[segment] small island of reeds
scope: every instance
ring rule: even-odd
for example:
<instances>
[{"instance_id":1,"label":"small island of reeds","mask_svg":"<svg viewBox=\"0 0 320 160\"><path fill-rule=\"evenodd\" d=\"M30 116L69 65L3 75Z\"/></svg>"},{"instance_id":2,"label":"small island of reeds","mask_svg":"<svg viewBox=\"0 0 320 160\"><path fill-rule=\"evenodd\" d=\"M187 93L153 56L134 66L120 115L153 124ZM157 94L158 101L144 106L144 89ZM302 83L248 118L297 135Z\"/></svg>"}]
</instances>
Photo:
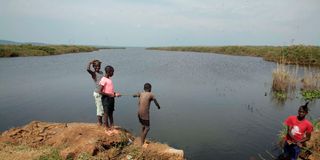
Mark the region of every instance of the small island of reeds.
<instances>
[{"instance_id":1,"label":"small island of reeds","mask_svg":"<svg viewBox=\"0 0 320 160\"><path fill-rule=\"evenodd\" d=\"M0 57L16 57L37 56L42 56L57 55L69 53L90 52L100 49L92 46L72 45L38 45L40 46L29 44L23 44L21 45L0 45Z\"/></svg>"},{"instance_id":2,"label":"small island of reeds","mask_svg":"<svg viewBox=\"0 0 320 160\"><path fill-rule=\"evenodd\" d=\"M148 48L146 49L155 50L178 51L198 52L202 52L233 55L246 56L250 56L261 57L267 61L279 62L285 58L287 64L294 64L310 66L320 66L320 47L318 46L294 45L290 46L201 46L179 47L158 47Z\"/></svg>"}]
</instances>

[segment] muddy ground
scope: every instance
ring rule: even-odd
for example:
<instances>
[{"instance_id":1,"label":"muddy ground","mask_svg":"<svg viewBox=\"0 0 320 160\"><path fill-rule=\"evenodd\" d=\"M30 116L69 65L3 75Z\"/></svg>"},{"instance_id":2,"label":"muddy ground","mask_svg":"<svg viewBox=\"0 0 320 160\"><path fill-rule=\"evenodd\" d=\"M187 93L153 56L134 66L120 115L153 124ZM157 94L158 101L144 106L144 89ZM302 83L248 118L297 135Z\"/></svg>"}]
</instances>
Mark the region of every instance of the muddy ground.
<instances>
[{"instance_id":1,"label":"muddy ground","mask_svg":"<svg viewBox=\"0 0 320 160\"><path fill-rule=\"evenodd\" d=\"M135 137L129 132L124 129L117 127L109 134L106 133L103 127L90 123L53 123L34 121L22 127L11 129L2 133L0 139L0 159L6 157L9 159L21 159L25 160L30 159L45 159L46 157L54 156L58 159L127 159L160 159L179 160L184 159L183 155L183 151L172 148L167 145L149 141L147 146L141 147L139 143L139 139Z\"/></svg>"}]
</instances>

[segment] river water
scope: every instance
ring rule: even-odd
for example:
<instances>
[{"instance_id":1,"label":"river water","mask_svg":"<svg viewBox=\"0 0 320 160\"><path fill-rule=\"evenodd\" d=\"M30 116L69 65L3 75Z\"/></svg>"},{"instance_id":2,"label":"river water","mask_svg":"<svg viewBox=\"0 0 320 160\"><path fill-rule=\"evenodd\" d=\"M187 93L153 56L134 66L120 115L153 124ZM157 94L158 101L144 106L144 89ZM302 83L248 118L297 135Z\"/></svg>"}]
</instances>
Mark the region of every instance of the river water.
<instances>
[{"instance_id":1,"label":"river water","mask_svg":"<svg viewBox=\"0 0 320 160\"><path fill-rule=\"evenodd\" d=\"M153 90L162 108L158 111L153 103L151 107L151 129L148 135L149 139L158 141L183 150L188 159L223 159L234 160L264 157L266 159L271 159L269 153L276 155L280 151L277 148L278 134L284 120L288 115L297 114L298 106L305 102L297 95L283 103L279 103L270 97L270 91L272 76L272 70L276 67L275 63L265 61L260 58L189 52L174 52L146 50L142 48L128 48L103 50L87 53L59 55L55 56L4 58L0 58L0 132L10 128L24 125L34 120L57 122L96 122L95 107L92 93L94 85L86 69L87 63L94 58L102 61L102 68L107 65L112 65L115 70L113 78L115 90L125 95L129 95L143 90L143 83L148 82L153 85ZM137 99L130 96L123 96L116 99L115 124L132 131L135 135L139 135L140 127L137 118ZM315 118L320 116L319 102L311 102L309 118Z\"/></svg>"}]
</instances>

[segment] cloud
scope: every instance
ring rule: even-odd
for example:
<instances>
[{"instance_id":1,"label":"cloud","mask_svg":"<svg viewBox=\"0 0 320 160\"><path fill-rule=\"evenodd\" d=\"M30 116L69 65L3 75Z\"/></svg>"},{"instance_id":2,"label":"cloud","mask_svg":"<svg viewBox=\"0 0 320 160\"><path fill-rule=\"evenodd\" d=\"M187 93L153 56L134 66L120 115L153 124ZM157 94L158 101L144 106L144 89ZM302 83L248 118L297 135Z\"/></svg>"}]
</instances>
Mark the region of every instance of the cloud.
<instances>
[{"instance_id":1,"label":"cloud","mask_svg":"<svg viewBox=\"0 0 320 160\"><path fill-rule=\"evenodd\" d=\"M84 38L90 36L94 43L106 43L106 37L109 37L107 42L128 45L158 44L162 46L164 42L171 43L177 43L172 39L180 39L179 43L205 43L202 39L207 39L206 43L211 43L208 37L217 35L221 38L226 37L220 42L239 42L234 39L254 38L251 40L244 40L249 43L264 42L256 38L268 38L274 43L282 43L287 39L297 38L297 42L306 42L316 44L320 43L316 38L320 33L320 22L316 21L318 12L320 9L320 2L317 0L284 0L280 1L272 0L268 1L256 0L230 0L226 1L210 0L165 0L161 1L149 0L139 0L135 1L125 0L96 0L90 1L80 0L76 1L66 0L57 0L53 1L45 0L2 0L0 7L0 20L6 23L0 31L0 35L6 37L12 37L4 32L12 33L18 29L20 34L20 39L27 31L22 28L10 27L10 26L26 26L30 32L37 32L31 28L39 28L40 24L44 33L48 35L46 39L50 41L50 34L54 37L57 37L52 34L64 33L66 36L80 38L73 41L76 42L88 42ZM187 39L198 39L198 42L191 42ZM60 38L52 38L52 41L59 41ZM69 39L61 35L60 39ZM32 37L37 41L37 36L29 36ZM165 38L159 41L159 37ZM56 25L56 29L51 27ZM45 33L50 30L51 33ZM273 39L270 35L274 35Z\"/></svg>"}]
</instances>

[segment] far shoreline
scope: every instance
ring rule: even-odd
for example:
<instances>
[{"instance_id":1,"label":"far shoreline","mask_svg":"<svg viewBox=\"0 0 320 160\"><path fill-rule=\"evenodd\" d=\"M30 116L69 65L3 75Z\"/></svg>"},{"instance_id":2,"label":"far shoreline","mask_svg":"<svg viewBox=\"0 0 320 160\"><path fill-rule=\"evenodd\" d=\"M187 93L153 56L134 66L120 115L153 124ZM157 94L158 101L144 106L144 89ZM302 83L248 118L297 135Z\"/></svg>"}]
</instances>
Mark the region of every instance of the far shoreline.
<instances>
[{"instance_id":1,"label":"far shoreline","mask_svg":"<svg viewBox=\"0 0 320 160\"><path fill-rule=\"evenodd\" d=\"M38 45L26 44L14 45L6 44L4 45L0 45L0 58L9 57L19 57L40 56L45 56L58 55L74 53L91 52L103 49L125 49L125 47L113 47L95 46L75 45Z\"/></svg>"},{"instance_id":2,"label":"far shoreline","mask_svg":"<svg viewBox=\"0 0 320 160\"><path fill-rule=\"evenodd\" d=\"M241 56L262 57L265 61L269 61L277 63L307 66L320 67L320 46L302 45L280 46L248 46L242 45L244 46L183 46L161 47L150 47L144 49L150 50L173 51L190 52L211 53L220 54ZM0 44L0 58L9 57L18 57L41 56L46 56L67 54L74 53L90 52L97 51L103 49L127 49L124 47L113 47L101 46L79 45L44 45L22 44L17 45L7 44Z\"/></svg>"},{"instance_id":3,"label":"far shoreline","mask_svg":"<svg viewBox=\"0 0 320 160\"><path fill-rule=\"evenodd\" d=\"M290 46L193 46L159 47L151 47L145 49L152 50L172 51L191 52L212 53L230 55L244 56L261 57L265 60L274 62L279 63L298 65L307 66L315 66L320 67L320 46L296 45L292 45Z\"/></svg>"}]
</instances>

